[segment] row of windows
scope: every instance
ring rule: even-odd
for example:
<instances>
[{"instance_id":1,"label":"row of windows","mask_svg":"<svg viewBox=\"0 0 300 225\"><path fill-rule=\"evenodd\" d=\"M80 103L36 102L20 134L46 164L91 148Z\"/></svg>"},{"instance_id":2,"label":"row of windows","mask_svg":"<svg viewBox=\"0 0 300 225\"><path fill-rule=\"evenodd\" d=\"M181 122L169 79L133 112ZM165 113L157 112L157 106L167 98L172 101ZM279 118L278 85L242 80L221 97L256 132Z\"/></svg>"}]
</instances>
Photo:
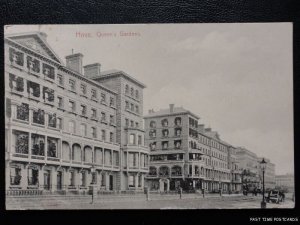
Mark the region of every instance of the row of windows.
<instances>
[{"instance_id":1,"label":"row of windows","mask_svg":"<svg viewBox=\"0 0 300 225\"><path fill-rule=\"evenodd\" d=\"M63 124L63 118L59 117L57 117L55 113L51 114L49 112L48 117L48 127L59 129L63 129L73 134L77 133L75 132L78 127L80 131L80 135L85 136L83 137L90 136L88 137L98 138L97 131L98 128L94 126L90 126L89 128L90 130L90 134L87 134L87 128L88 130L87 124L83 123L82 123L76 127L76 125L75 121L71 120L68 122L68 126L67 129L64 129ZM12 112L13 113L12 117L21 120L29 122L29 105L25 103L20 104L22 105L16 107L16 110L13 109ZM35 109L37 110L33 110L32 117L32 123L35 124L44 126L46 121L45 120L46 116L45 115L45 111L40 109ZM101 130L101 140L106 141L107 137L106 130L102 129L104 130ZM114 133L110 131L109 136L109 142L114 142Z\"/></svg>"},{"instance_id":2,"label":"row of windows","mask_svg":"<svg viewBox=\"0 0 300 225\"><path fill-rule=\"evenodd\" d=\"M176 117L174 120L175 127L176 126L181 126L181 117ZM169 122L168 119L164 118L166 119L161 120L161 123L162 127L168 127ZM150 128L156 128L157 126L156 121L150 121Z\"/></svg>"},{"instance_id":3,"label":"row of windows","mask_svg":"<svg viewBox=\"0 0 300 225\"><path fill-rule=\"evenodd\" d=\"M140 128L140 124L137 122L132 121L134 120L130 120L127 118L125 118L125 127L129 127L134 128L135 127L136 128Z\"/></svg>"},{"instance_id":4,"label":"row of windows","mask_svg":"<svg viewBox=\"0 0 300 225\"><path fill-rule=\"evenodd\" d=\"M140 112L139 106L132 103L130 103L127 101L125 101L125 110L128 110L134 113L139 114Z\"/></svg>"},{"instance_id":5,"label":"row of windows","mask_svg":"<svg viewBox=\"0 0 300 225\"><path fill-rule=\"evenodd\" d=\"M169 137L169 129L163 129L161 132L161 136L162 138L166 138ZM177 137L181 136L182 129L180 128L175 128L174 131L174 136ZM156 132L156 130L152 129L149 132L149 137L151 138L155 138L157 137Z\"/></svg>"},{"instance_id":6,"label":"row of windows","mask_svg":"<svg viewBox=\"0 0 300 225\"><path fill-rule=\"evenodd\" d=\"M63 87L65 86L65 77L61 74L57 74L56 76L55 69L55 68L47 64L43 63L43 69L42 69L44 76L53 80L54 81L56 77L57 79L58 86ZM24 65L24 53L18 51L12 48L11 47L9 51L10 57L10 61L14 64L23 67ZM27 56L27 66L28 68L30 73L34 72L35 74L40 73L40 61L31 57L32 56ZM76 80L71 78L69 78L68 83L68 89L73 92L77 94L77 87ZM80 95L87 97L88 90L88 85L84 83L80 82ZM92 100L97 101L98 97L97 89L91 87L90 91L90 95ZM101 92L100 98L100 102L107 105L108 100L107 93ZM115 100L113 96L109 96L109 102L110 106L115 107Z\"/></svg>"},{"instance_id":7,"label":"row of windows","mask_svg":"<svg viewBox=\"0 0 300 225\"><path fill-rule=\"evenodd\" d=\"M126 95L130 95L131 97L137 99L138 101L139 97L140 99L139 92L138 90L134 90L134 89L132 86L131 89L127 83L125 86L125 93Z\"/></svg>"},{"instance_id":8,"label":"row of windows","mask_svg":"<svg viewBox=\"0 0 300 225\"><path fill-rule=\"evenodd\" d=\"M174 143L174 149L181 149L182 143L182 141L180 140L176 140L172 143ZM169 148L169 141L162 141L161 144L161 149L164 150L168 150ZM150 150L152 151L157 150L161 150L157 148L157 142L153 142L149 144Z\"/></svg>"}]
</instances>

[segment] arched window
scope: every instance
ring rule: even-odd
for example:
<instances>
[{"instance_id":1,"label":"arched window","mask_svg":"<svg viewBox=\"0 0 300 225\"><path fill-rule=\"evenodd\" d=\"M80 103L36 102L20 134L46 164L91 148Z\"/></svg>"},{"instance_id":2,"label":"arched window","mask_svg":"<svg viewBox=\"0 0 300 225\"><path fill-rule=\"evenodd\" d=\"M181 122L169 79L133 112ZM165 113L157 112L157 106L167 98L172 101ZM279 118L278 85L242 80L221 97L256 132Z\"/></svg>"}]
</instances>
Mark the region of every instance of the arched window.
<instances>
[{"instance_id":1,"label":"arched window","mask_svg":"<svg viewBox=\"0 0 300 225\"><path fill-rule=\"evenodd\" d=\"M156 126L156 122L155 121L151 121L150 123L150 127L153 128L157 127Z\"/></svg>"},{"instance_id":2,"label":"arched window","mask_svg":"<svg viewBox=\"0 0 300 225\"><path fill-rule=\"evenodd\" d=\"M161 122L163 127L167 127L168 125L168 120L167 119L163 119Z\"/></svg>"},{"instance_id":3,"label":"arched window","mask_svg":"<svg viewBox=\"0 0 300 225\"><path fill-rule=\"evenodd\" d=\"M174 123L175 121L175 126L181 126L181 118L180 117L176 117Z\"/></svg>"},{"instance_id":4,"label":"arched window","mask_svg":"<svg viewBox=\"0 0 300 225\"><path fill-rule=\"evenodd\" d=\"M84 149L84 161L87 162L91 163L93 162L93 158L92 149L90 146L85 146Z\"/></svg>"},{"instance_id":5,"label":"arched window","mask_svg":"<svg viewBox=\"0 0 300 225\"><path fill-rule=\"evenodd\" d=\"M64 160L70 160L70 147L68 143L68 142L63 141L62 144L62 156Z\"/></svg>"},{"instance_id":6,"label":"arched window","mask_svg":"<svg viewBox=\"0 0 300 225\"><path fill-rule=\"evenodd\" d=\"M77 162L81 162L82 157L81 154L82 154L81 150L81 146L78 144L73 144L72 151L73 152L72 156L72 160L76 161Z\"/></svg>"}]
</instances>

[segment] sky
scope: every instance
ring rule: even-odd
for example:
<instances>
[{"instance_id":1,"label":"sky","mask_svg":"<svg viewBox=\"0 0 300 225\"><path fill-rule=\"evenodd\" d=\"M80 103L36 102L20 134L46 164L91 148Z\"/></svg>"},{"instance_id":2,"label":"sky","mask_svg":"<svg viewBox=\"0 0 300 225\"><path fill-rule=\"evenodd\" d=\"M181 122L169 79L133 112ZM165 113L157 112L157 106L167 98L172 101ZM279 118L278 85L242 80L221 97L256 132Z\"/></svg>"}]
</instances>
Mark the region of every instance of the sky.
<instances>
[{"instance_id":1,"label":"sky","mask_svg":"<svg viewBox=\"0 0 300 225\"><path fill-rule=\"evenodd\" d=\"M47 40L51 47L65 63L65 57L73 52L84 54L83 65L99 62L102 70L120 69L144 83L147 87L144 91L144 114L147 114L149 109L157 110L169 107L170 103L184 107L200 117L199 123L204 124L220 134L221 139L235 146L242 146L262 157L270 159L275 165L276 174L294 173L293 98L292 23L276 23L220 24L150 24L128 25L12 25L5 27L5 33L14 33L36 31L40 30L48 35ZM130 32L135 35L124 36Z\"/></svg>"}]
</instances>

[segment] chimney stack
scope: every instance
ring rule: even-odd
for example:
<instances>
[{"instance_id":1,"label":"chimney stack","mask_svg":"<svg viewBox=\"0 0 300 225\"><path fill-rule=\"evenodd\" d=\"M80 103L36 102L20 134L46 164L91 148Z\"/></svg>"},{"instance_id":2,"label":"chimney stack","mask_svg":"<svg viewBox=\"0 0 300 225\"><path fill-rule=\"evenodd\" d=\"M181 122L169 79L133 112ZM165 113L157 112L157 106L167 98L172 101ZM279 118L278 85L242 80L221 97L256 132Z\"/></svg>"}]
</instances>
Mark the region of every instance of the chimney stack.
<instances>
[{"instance_id":1,"label":"chimney stack","mask_svg":"<svg viewBox=\"0 0 300 225\"><path fill-rule=\"evenodd\" d=\"M82 74L82 64L83 54L79 53L75 54L74 54L67 56L66 57L66 64L67 68L71 69L72 70L81 74Z\"/></svg>"},{"instance_id":2,"label":"chimney stack","mask_svg":"<svg viewBox=\"0 0 300 225\"><path fill-rule=\"evenodd\" d=\"M173 113L174 111L174 104L169 104L170 113Z\"/></svg>"},{"instance_id":3,"label":"chimney stack","mask_svg":"<svg viewBox=\"0 0 300 225\"><path fill-rule=\"evenodd\" d=\"M89 78L96 77L96 76L100 76L100 72L101 64L99 63L96 63L92 64L86 65L82 68L84 68L84 75Z\"/></svg>"},{"instance_id":4,"label":"chimney stack","mask_svg":"<svg viewBox=\"0 0 300 225\"><path fill-rule=\"evenodd\" d=\"M205 128L206 133L207 132L211 132L212 131L211 128Z\"/></svg>"}]
</instances>

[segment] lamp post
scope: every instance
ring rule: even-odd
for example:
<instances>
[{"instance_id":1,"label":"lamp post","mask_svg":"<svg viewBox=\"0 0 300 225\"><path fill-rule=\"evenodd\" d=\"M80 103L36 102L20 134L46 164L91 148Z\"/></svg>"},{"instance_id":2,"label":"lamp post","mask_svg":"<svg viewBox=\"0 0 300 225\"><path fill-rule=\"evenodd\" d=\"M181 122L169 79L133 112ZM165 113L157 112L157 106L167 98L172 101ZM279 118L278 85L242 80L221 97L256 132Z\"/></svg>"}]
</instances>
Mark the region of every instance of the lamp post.
<instances>
[{"instance_id":1,"label":"lamp post","mask_svg":"<svg viewBox=\"0 0 300 225\"><path fill-rule=\"evenodd\" d=\"M266 208L265 196L265 192L264 179L264 175L266 167L266 163L267 163L264 159L264 157L260 163L263 177L263 198L261 204L261 208Z\"/></svg>"}]
</instances>

